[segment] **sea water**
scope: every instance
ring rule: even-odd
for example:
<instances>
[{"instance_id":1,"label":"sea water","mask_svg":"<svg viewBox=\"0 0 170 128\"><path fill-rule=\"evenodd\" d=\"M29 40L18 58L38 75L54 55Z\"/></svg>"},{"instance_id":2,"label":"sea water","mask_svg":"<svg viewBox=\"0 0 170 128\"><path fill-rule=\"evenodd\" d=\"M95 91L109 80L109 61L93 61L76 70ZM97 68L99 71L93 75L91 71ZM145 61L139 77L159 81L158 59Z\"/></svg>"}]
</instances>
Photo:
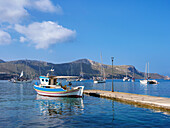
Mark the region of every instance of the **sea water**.
<instances>
[{"instance_id":1,"label":"sea water","mask_svg":"<svg viewBox=\"0 0 170 128\"><path fill-rule=\"evenodd\" d=\"M133 105L126 104L112 100L84 95L84 98L53 98L40 96L34 91L33 87L33 83L17 84L6 81L0 81L0 127L16 128L25 127L32 128L41 127L45 128L62 127L93 127L91 128L100 127L170 127L170 116L168 113L145 108L140 108ZM138 79L135 83L129 82L122 82L122 80L114 80L114 89L115 91L131 93L148 95L166 97L170 97L170 81L160 80L158 85L141 85ZM112 81L107 79L106 83L95 84L90 80L80 82L73 82L73 85L84 85L85 89L112 90Z\"/></svg>"}]
</instances>

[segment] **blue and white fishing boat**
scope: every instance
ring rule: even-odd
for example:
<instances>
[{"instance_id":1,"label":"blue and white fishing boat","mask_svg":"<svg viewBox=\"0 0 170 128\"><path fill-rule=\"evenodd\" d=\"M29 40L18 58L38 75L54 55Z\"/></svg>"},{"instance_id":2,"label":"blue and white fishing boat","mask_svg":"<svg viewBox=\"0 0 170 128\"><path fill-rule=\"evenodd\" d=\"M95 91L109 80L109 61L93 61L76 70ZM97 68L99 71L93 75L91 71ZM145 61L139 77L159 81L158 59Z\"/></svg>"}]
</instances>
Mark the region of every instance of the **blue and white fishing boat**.
<instances>
[{"instance_id":1,"label":"blue and white fishing boat","mask_svg":"<svg viewBox=\"0 0 170 128\"><path fill-rule=\"evenodd\" d=\"M61 86L63 85L60 83L59 83L58 79L65 79L78 78L75 76L50 76L46 75L48 76L42 76L38 77L40 78L40 82L39 86L38 83L35 83L34 88L36 92L40 95L54 97L82 97L84 88L84 86L80 86L74 87L70 86L72 85L70 81L68 85Z\"/></svg>"}]
</instances>

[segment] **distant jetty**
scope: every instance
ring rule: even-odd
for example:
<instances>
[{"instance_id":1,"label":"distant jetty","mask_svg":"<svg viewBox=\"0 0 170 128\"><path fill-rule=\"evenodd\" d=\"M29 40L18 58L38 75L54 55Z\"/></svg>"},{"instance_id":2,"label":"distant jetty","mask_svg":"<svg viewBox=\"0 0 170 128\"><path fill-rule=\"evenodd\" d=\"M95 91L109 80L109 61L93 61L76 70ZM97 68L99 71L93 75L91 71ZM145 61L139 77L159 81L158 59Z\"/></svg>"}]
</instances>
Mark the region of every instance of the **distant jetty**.
<instances>
[{"instance_id":1,"label":"distant jetty","mask_svg":"<svg viewBox=\"0 0 170 128\"><path fill-rule=\"evenodd\" d=\"M105 91L99 90L84 90L84 94L86 94L92 96L107 98L116 100L124 103L136 105L140 107L155 109L162 110L162 111L166 111L170 112L170 98L159 97L153 96L144 95L128 93L118 92Z\"/></svg>"}]
</instances>

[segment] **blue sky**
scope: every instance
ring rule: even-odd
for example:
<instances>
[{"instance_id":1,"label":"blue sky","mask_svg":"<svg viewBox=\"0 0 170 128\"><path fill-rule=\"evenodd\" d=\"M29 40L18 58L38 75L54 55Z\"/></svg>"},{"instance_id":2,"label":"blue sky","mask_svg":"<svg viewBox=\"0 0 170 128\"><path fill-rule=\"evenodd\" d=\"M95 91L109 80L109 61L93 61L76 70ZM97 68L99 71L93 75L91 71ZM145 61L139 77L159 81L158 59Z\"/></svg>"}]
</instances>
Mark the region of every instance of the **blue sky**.
<instances>
[{"instance_id":1,"label":"blue sky","mask_svg":"<svg viewBox=\"0 0 170 128\"><path fill-rule=\"evenodd\" d=\"M154 72L166 75L170 75L170 56L170 8L170 1L166 0L89 0L12 0L8 1L0 0L0 11L2 15L0 17L0 49L1 59L6 61L23 59L40 60L56 63L70 62L75 60L85 58L100 62L100 54L102 51L103 61L104 64L111 64L111 56L115 57L114 65L134 65L139 71L144 71L146 62L150 62L150 72Z\"/></svg>"}]
</instances>

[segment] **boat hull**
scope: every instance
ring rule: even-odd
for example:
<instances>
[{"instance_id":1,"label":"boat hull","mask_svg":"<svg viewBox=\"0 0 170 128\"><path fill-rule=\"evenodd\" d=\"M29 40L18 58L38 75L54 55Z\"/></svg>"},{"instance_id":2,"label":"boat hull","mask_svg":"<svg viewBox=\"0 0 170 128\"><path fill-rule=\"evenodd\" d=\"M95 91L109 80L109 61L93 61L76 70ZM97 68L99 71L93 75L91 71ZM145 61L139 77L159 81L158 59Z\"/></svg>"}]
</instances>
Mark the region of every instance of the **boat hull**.
<instances>
[{"instance_id":1,"label":"boat hull","mask_svg":"<svg viewBox=\"0 0 170 128\"><path fill-rule=\"evenodd\" d=\"M143 84L157 84L159 83L155 80L140 80L140 83Z\"/></svg>"},{"instance_id":2,"label":"boat hull","mask_svg":"<svg viewBox=\"0 0 170 128\"><path fill-rule=\"evenodd\" d=\"M43 88L36 85L34 85L34 88L35 90L39 95L53 97L82 97L84 88L84 86L80 86L76 87L72 90L69 90L67 91L61 88L59 89L44 88Z\"/></svg>"},{"instance_id":3,"label":"boat hull","mask_svg":"<svg viewBox=\"0 0 170 128\"><path fill-rule=\"evenodd\" d=\"M140 80L140 83L143 84L147 84L148 82L148 80Z\"/></svg>"},{"instance_id":4,"label":"boat hull","mask_svg":"<svg viewBox=\"0 0 170 128\"><path fill-rule=\"evenodd\" d=\"M148 83L151 84L157 84L159 83L155 80L148 80Z\"/></svg>"},{"instance_id":5,"label":"boat hull","mask_svg":"<svg viewBox=\"0 0 170 128\"><path fill-rule=\"evenodd\" d=\"M94 81L94 83L106 83L106 81Z\"/></svg>"},{"instance_id":6,"label":"boat hull","mask_svg":"<svg viewBox=\"0 0 170 128\"><path fill-rule=\"evenodd\" d=\"M123 81L130 81L130 79L123 79Z\"/></svg>"},{"instance_id":7,"label":"boat hull","mask_svg":"<svg viewBox=\"0 0 170 128\"><path fill-rule=\"evenodd\" d=\"M16 83L31 83L33 81L31 80L18 81L15 80L11 82Z\"/></svg>"}]
</instances>

